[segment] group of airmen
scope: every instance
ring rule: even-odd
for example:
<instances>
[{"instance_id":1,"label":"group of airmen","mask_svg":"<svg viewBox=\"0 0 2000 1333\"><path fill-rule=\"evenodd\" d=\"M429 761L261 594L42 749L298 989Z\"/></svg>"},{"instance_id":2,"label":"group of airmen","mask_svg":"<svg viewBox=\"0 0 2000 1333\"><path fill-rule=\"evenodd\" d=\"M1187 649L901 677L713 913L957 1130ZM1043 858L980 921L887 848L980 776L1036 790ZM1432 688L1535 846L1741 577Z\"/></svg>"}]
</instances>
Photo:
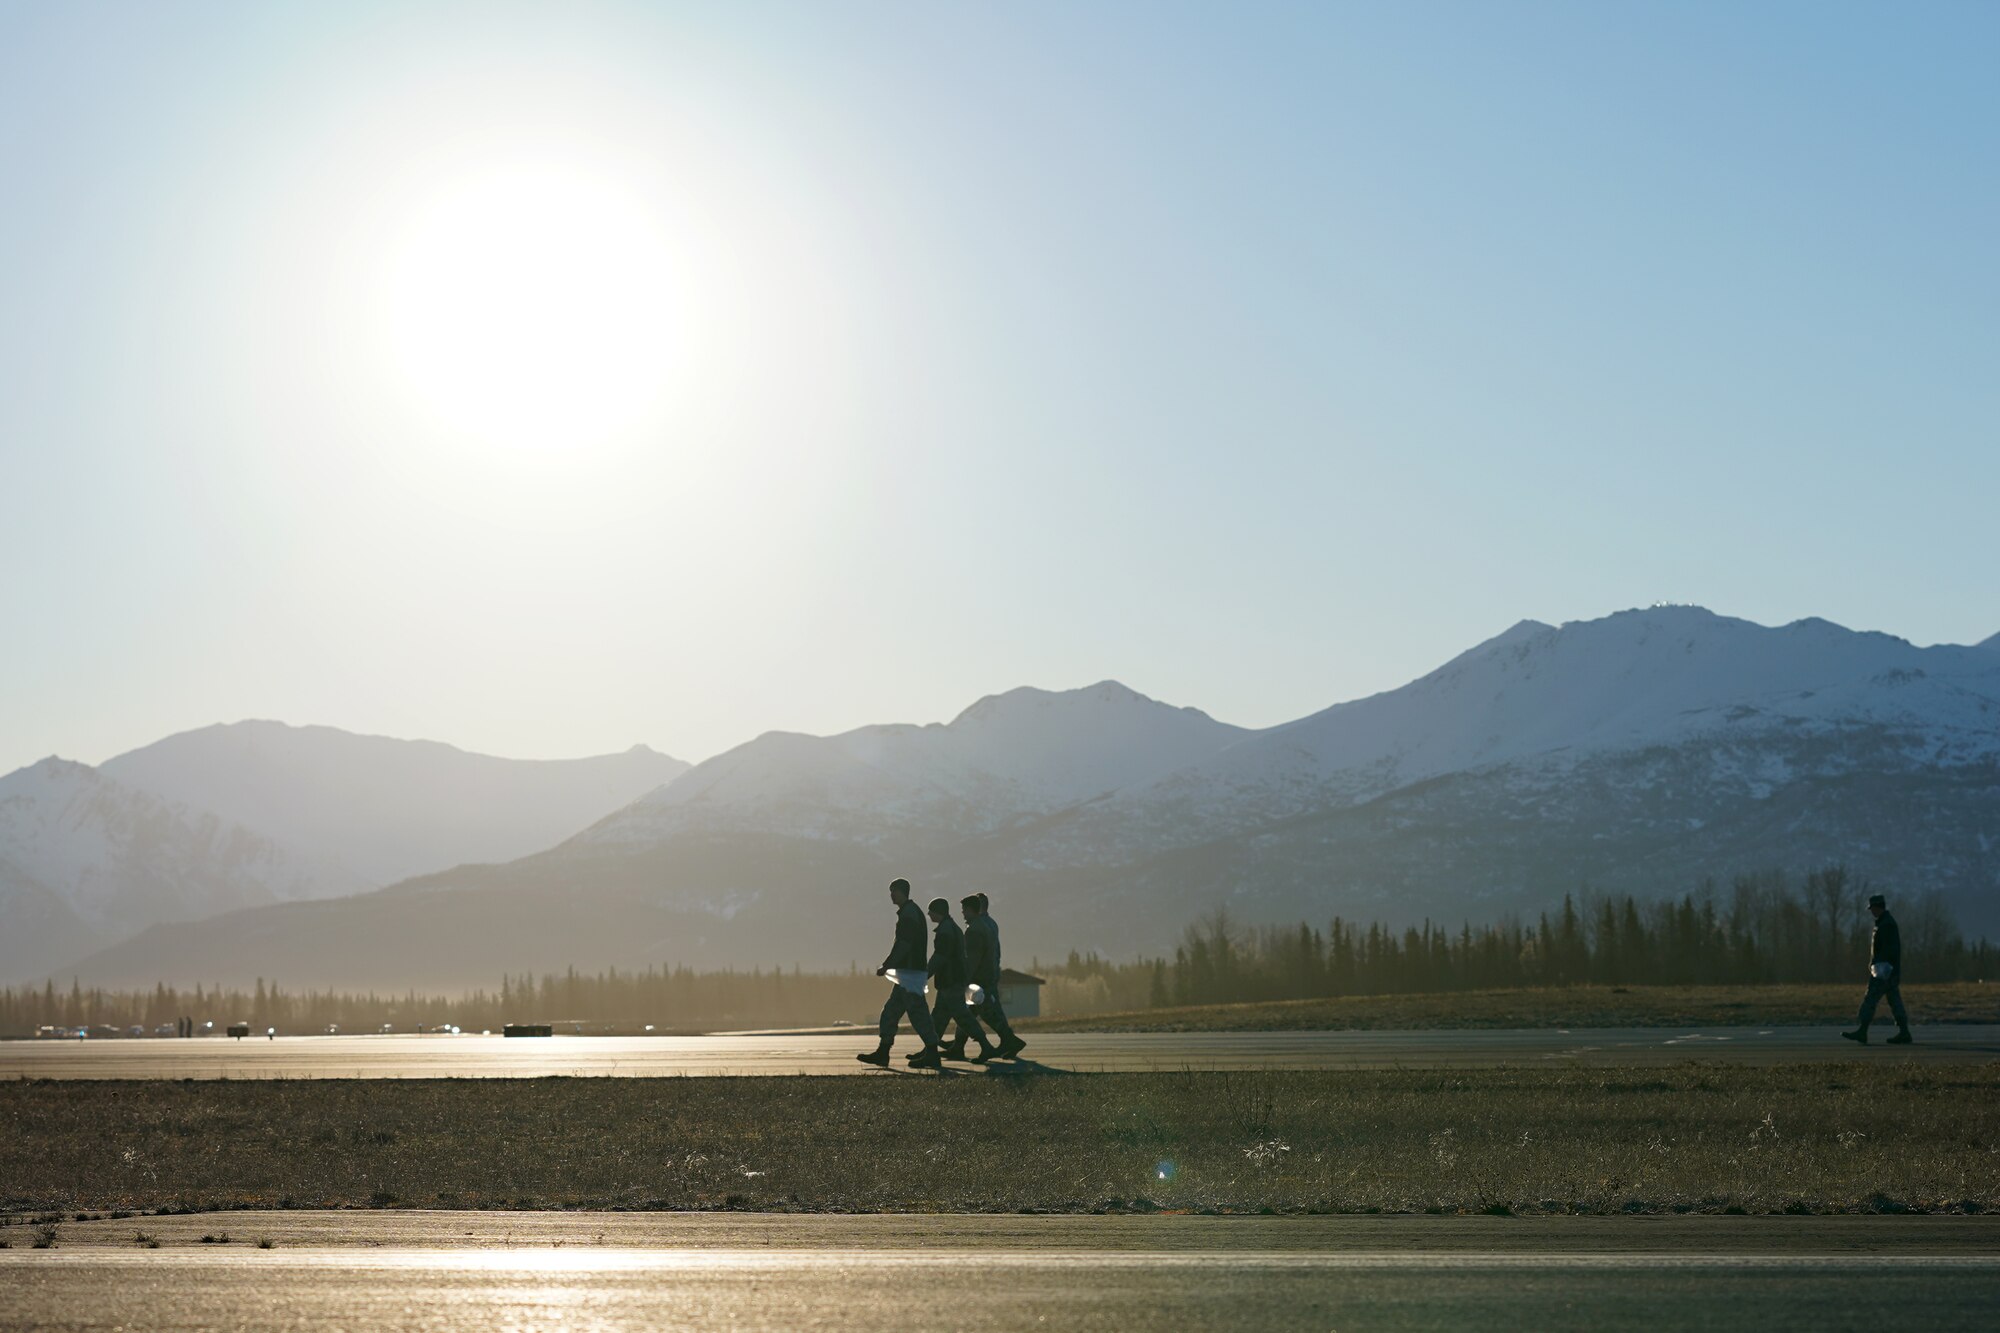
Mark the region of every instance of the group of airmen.
<instances>
[{"instance_id":1,"label":"group of airmen","mask_svg":"<svg viewBox=\"0 0 2000 1333\"><path fill-rule=\"evenodd\" d=\"M934 930L927 959L924 940L924 913L912 902L910 881L898 877L889 887L897 918L893 948L876 973L891 980L891 992L880 1014L877 1049L855 1056L864 1063L887 1068L899 1021L906 1016L924 1045L906 1059L913 1068L940 1068L945 1058L979 1063L1016 1057L1027 1044L1013 1032L1000 1003L1000 939L984 893L961 898L963 930L951 919L949 901L938 897L929 903L928 916ZM1902 958L1900 932L1882 894L1874 894L1867 903L1875 924L1871 932L1869 985L1854 1028L1840 1035L1865 1045L1878 1002L1886 999L1899 1030L1889 1044L1908 1044L1913 1040L1900 993ZM925 1007L926 983L935 983L935 999ZM979 1054L966 1056L967 1040L978 1043ZM958 1026L955 1040L941 1040L953 1023ZM999 1039L997 1044L986 1035L982 1018Z\"/></svg>"},{"instance_id":2,"label":"group of airmen","mask_svg":"<svg viewBox=\"0 0 2000 1333\"><path fill-rule=\"evenodd\" d=\"M887 1068L899 1022L906 1016L924 1045L906 1061L915 1068L940 1068L945 1058L982 1063L1017 1057L1026 1044L1010 1026L1000 1001L1000 939L984 893L962 897L963 930L952 918L947 899L932 899L927 914L932 927L928 957L925 948L924 912L913 903L909 880L897 878L888 890L897 915L893 947L877 972L893 984L880 1016L877 1049L855 1056L864 1063ZM935 999L926 1007L926 983L935 984ZM944 1033L955 1022L956 1038L944 1042ZM978 1054L967 1057L967 1040L977 1043ZM988 1025L998 1041L988 1038Z\"/></svg>"}]
</instances>

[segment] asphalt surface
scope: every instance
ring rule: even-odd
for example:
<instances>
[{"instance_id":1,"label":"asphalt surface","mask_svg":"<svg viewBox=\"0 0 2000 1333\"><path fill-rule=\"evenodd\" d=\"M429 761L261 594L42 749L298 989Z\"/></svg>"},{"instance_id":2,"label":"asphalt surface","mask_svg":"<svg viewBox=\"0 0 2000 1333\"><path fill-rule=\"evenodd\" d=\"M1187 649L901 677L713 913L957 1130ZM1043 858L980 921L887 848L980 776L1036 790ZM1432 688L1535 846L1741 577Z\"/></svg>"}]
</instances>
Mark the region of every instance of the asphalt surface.
<instances>
[{"instance_id":1,"label":"asphalt surface","mask_svg":"<svg viewBox=\"0 0 2000 1333\"><path fill-rule=\"evenodd\" d=\"M696 1037L550 1037L395 1035L0 1042L0 1077L86 1079L359 1078L850 1074L884 1076L852 1058L873 1045L872 1032L846 1034L723 1035ZM1917 1045L1859 1047L1838 1038L1837 1029L1776 1027L1168 1033L1053 1033L1033 1035L1021 1062L997 1062L986 1071L1134 1072L1196 1070L1486 1067L1535 1064L1656 1065L1693 1059L1763 1065L1858 1059L1931 1063L1985 1063L2000 1059L2000 1025L1953 1025L1917 1030ZM896 1068L917 1043L906 1035L898 1044ZM959 1064L960 1072L981 1073L981 1066Z\"/></svg>"},{"instance_id":2,"label":"asphalt surface","mask_svg":"<svg viewBox=\"0 0 2000 1333\"><path fill-rule=\"evenodd\" d=\"M1339 1330L1456 1327L1862 1329L1988 1329L2000 1295L2000 1228L1989 1218L1168 1218L388 1213L226 1213L64 1225L53 1249L15 1247L0 1252L0 1320L9 1330L184 1329L390 1330L589 1329L1152 1329Z\"/></svg>"}]
</instances>

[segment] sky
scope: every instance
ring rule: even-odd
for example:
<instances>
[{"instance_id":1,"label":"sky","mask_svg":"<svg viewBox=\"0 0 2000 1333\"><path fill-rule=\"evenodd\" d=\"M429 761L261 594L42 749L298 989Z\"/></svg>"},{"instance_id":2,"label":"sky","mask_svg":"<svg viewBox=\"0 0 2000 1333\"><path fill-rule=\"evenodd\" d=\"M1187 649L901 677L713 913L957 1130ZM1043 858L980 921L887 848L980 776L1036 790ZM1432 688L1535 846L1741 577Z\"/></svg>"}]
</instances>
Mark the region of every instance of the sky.
<instances>
[{"instance_id":1,"label":"sky","mask_svg":"<svg viewBox=\"0 0 2000 1333\"><path fill-rule=\"evenodd\" d=\"M1402 683L1525 617L1557 622L1672 600L1773 624L1813 615L1922 642L1974 642L2000 630L1992 497L2000 493L1999 7L1982 3L1074 3L0 4L0 772L54 753L93 763L184 728L259 716L545 758L651 746L696 761L774 728L824 733L880 721L945 721L984 693L1110 679L1244 726L1267 726Z\"/></svg>"}]
</instances>

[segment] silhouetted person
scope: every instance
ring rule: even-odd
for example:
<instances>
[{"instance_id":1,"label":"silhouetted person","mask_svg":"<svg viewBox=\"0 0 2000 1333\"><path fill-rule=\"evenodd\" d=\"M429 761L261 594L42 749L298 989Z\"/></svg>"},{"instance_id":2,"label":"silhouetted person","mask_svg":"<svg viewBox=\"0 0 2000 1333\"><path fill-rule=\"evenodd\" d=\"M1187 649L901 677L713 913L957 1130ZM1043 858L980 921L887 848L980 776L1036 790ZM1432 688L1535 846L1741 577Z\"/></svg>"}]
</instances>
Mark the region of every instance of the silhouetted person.
<instances>
[{"instance_id":1,"label":"silhouetted person","mask_svg":"<svg viewBox=\"0 0 2000 1333\"><path fill-rule=\"evenodd\" d=\"M930 1014L941 1041L952 1021L958 1022L960 1035L956 1043L943 1043L942 1053L946 1058L963 1059L967 1030L977 1035L983 1060L992 1054L992 1046L971 1015L964 998L968 978L964 936L957 923L951 919L949 901L939 897L928 904L928 915L934 926L932 950L929 962L931 980L936 989Z\"/></svg>"},{"instance_id":2,"label":"silhouetted person","mask_svg":"<svg viewBox=\"0 0 2000 1333\"><path fill-rule=\"evenodd\" d=\"M1900 984L1902 959L1899 928L1892 914L1887 911L1883 894L1870 896L1868 907L1875 920L1871 935L1871 959L1868 989L1859 1011L1856 1030L1841 1033L1846 1038L1865 1045L1868 1040L1867 1033L1879 1001L1886 997L1891 1011L1898 1025L1898 1034L1888 1039L1888 1044L1910 1044L1912 1040L1906 1011L1900 997Z\"/></svg>"},{"instance_id":3,"label":"silhouetted person","mask_svg":"<svg viewBox=\"0 0 2000 1333\"><path fill-rule=\"evenodd\" d=\"M967 921L965 932L969 973L974 983L980 985L984 993L976 1012L1002 1040L993 1054L1003 1058L1012 1058L1025 1048L1026 1042L1015 1034L1004 1013L1000 998L1001 951L998 929L989 912L987 895L979 892L963 900ZM983 1054L976 1062L985 1062Z\"/></svg>"},{"instance_id":4,"label":"silhouetted person","mask_svg":"<svg viewBox=\"0 0 2000 1333\"><path fill-rule=\"evenodd\" d=\"M906 1014L924 1047L909 1063L921 1067L936 1068L941 1065L937 1037L924 1001L926 978L924 914L911 900L909 881L899 878L890 884L890 896L898 915L893 946L877 975L885 975L892 970L897 974L879 1020L877 1050L855 1056L860 1061L887 1068L899 1020Z\"/></svg>"}]
</instances>

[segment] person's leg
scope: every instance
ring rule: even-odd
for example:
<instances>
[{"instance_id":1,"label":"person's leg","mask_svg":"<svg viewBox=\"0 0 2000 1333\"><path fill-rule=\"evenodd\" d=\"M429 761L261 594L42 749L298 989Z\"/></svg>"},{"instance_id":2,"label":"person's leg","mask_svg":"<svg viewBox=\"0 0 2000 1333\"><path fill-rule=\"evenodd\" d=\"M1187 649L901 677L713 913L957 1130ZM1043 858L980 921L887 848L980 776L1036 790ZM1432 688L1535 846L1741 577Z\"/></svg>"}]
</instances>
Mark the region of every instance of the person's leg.
<instances>
[{"instance_id":1,"label":"person's leg","mask_svg":"<svg viewBox=\"0 0 2000 1333\"><path fill-rule=\"evenodd\" d=\"M929 1011L931 1021L941 1047L949 1054L951 1045L948 1040L949 1026L956 1016L951 997L945 988L941 987L935 992Z\"/></svg>"},{"instance_id":2,"label":"person's leg","mask_svg":"<svg viewBox=\"0 0 2000 1333\"><path fill-rule=\"evenodd\" d=\"M1909 1031L1908 1016L1900 996L1899 980L1892 977L1885 988L1889 1008L1898 1025L1899 1033L1907 1035Z\"/></svg>"},{"instance_id":3,"label":"person's leg","mask_svg":"<svg viewBox=\"0 0 2000 1333\"><path fill-rule=\"evenodd\" d=\"M906 997L906 1010L912 1027L922 1042L924 1053L934 1053L938 1046L938 1035L922 993L903 992L899 986L898 991Z\"/></svg>"},{"instance_id":4,"label":"person's leg","mask_svg":"<svg viewBox=\"0 0 2000 1333\"><path fill-rule=\"evenodd\" d=\"M887 1068L898 1024L904 1009L904 993L900 986L891 986L889 995L884 1004L878 1023L878 1045L873 1051L857 1054L856 1059L864 1063Z\"/></svg>"},{"instance_id":5,"label":"person's leg","mask_svg":"<svg viewBox=\"0 0 2000 1333\"><path fill-rule=\"evenodd\" d=\"M981 1024L975 1007L965 1002L961 990L957 1018L957 1039L954 1047L962 1053L965 1043L968 1039L976 1041L982 1053L990 1053L997 1045L987 1035Z\"/></svg>"},{"instance_id":6,"label":"person's leg","mask_svg":"<svg viewBox=\"0 0 2000 1333\"><path fill-rule=\"evenodd\" d=\"M878 1053L885 1054L891 1050L904 1009L904 992L900 986L892 986L882 1009L878 1024Z\"/></svg>"},{"instance_id":7,"label":"person's leg","mask_svg":"<svg viewBox=\"0 0 2000 1333\"><path fill-rule=\"evenodd\" d=\"M1865 1035L1870 1025L1883 992L1882 979L1871 976L1865 997L1860 1007L1857 1019L1857 1031Z\"/></svg>"},{"instance_id":8,"label":"person's leg","mask_svg":"<svg viewBox=\"0 0 2000 1333\"><path fill-rule=\"evenodd\" d=\"M1002 1008L997 994L989 993L979 1009L999 1040L997 1049L1018 1048L1025 1045L1014 1032Z\"/></svg>"}]
</instances>

